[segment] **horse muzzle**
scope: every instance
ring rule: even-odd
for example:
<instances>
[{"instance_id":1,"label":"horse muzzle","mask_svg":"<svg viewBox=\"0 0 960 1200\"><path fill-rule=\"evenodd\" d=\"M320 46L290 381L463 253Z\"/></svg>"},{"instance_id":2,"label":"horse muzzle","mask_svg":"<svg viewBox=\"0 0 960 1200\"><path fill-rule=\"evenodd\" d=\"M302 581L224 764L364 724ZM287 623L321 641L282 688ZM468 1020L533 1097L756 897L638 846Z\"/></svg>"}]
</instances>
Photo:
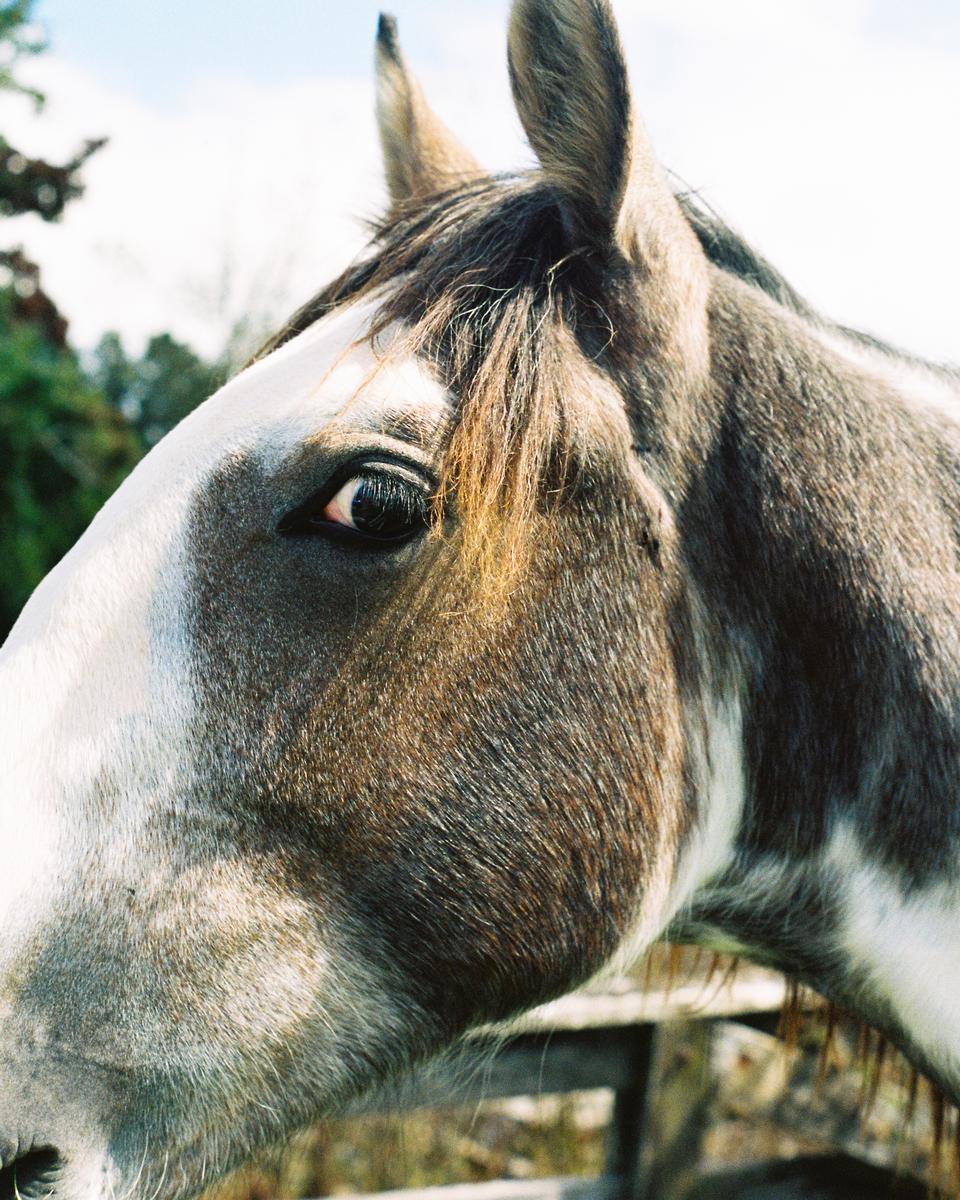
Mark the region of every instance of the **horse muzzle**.
<instances>
[{"instance_id":1,"label":"horse muzzle","mask_svg":"<svg viewBox=\"0 0 960 1200\"><path fill-rule=\"evenodd\" d=\"M107 1112L114 1102L111 1088L96 1074L53 1066L49 1060L29 1064L17 1063L15 1070L9 1060L0 1063L0 1200L97 1200L109 1194L115 1181L109 1145Z\"/></svg>"}]
</instances>

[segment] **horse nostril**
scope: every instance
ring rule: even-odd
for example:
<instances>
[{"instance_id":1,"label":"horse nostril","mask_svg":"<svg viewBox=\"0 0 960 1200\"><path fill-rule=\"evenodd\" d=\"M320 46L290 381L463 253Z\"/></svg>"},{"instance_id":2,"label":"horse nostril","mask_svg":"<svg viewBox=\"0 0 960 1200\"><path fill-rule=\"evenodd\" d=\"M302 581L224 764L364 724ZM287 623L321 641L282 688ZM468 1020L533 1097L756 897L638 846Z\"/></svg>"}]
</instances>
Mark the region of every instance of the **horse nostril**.
<instances>
[{"instance_id":1,"label":"horse nostril","mask_svg":"<svg viewBox=\"0 0 960 1200\"><path fill-rule=\"evenodd\" d=\"M16 1156L0 1168L0 1200L42 1200L53 1193L55 1184L63 1166L63 1160L55 1148L48 1146L39 1146Z\"/></svg>"}]
</instances>

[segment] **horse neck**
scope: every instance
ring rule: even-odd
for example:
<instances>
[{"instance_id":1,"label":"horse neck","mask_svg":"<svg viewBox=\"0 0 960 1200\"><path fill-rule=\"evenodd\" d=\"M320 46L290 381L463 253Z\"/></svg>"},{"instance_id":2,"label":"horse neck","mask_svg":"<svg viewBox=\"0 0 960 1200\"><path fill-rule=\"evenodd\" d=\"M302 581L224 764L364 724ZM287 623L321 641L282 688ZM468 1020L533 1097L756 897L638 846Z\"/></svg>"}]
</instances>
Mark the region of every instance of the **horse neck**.
<instances>
[{"instance_id":1,"label":"horse neck","mask_svg":"<svg viewBox=\"0 0 960 1200\"><path fill-rule=\"evenodd\" d=\"M709 784L693 826L689 857L707 862L672 927L673 936L736 951L787 970L889 1034L956 1098L960 1098L960 895L956 869L960 844L960 593L957 574L960 512L960 430L885 375L826 345L815 330L732 282L718 296L712 319L720 422L704 460L701 486L686 498L677 522L688 557L692 590L708 613L712 660L734 663L720 711L726 719L697 734Z\"/></svg>"}]
</instances>

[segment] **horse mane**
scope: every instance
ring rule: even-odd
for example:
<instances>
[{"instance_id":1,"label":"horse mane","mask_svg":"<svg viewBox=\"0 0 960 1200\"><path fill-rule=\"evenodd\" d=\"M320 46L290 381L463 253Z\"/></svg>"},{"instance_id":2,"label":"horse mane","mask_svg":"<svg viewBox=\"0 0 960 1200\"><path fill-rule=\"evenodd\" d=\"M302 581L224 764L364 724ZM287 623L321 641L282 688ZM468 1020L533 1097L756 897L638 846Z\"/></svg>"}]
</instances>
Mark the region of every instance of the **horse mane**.
<instances>
[{"instance_id":1,"label":"horse mane","mask_svg":"<svg viewBox=\"0 0 960 1200\"><path fill-rule=\"evenodd\" d=\"M444 192L398 204L376 224L365 254L296 312L255 357L263 357L341 306L378 294L382 300L372 337L395 325L408 332L397 348L424 355L437 366L456 401L435 509L438 522L446 498L455 495L466 564L487 593L509 594L527 559L546 495L559 504L577 482L589 482L600 462L590 438L577 436L583 420L570 349L575 343L588 363L604 365L616 379L634 333L643 336L625 286L609 286L609 267L587 249L571 249L568 224L556 189L536 172L479 179ZM899 361L957 378L951 370L918 360L874 338L826 320L767 261L692 192L677 191L675 198L710 262L817 328Z\"/></svg>"},{"instance_id":2,"label":"horse mane","mask_svg":"<svg viewBox=\"0 0 960 1200\"><path fill-rule=\"evenodd\" d=\"M365 254L299 309L257 353L258 358L280 346L341 305L358 298L389 282L391 270L413 270L422 265L422 245L409 245L410 254L397 256L397 239L445 232L456 218L463 222L459 245L464 254L463 273L477 268L471 245L471 220L491 199L503 201L503 220L483 249L518 265L516 253L528 233L525 222L515 226L509 223L520 206L544 235L560 216L557 194L547 185L533 186L536 177L513 175L473 184L397 208L370 227L371 237ZM677 189L676 200L711 264L756 288L792 312L808 320L851 334L900 356L900 352L865 334L827 322L765 257L760 254L695 193ZM536 255L542 274L550 268L549 256ZM534 261L527 254L522 275L528 280ZM565 251L553 243L561 258Z\"/></svg>"}]
</instances>

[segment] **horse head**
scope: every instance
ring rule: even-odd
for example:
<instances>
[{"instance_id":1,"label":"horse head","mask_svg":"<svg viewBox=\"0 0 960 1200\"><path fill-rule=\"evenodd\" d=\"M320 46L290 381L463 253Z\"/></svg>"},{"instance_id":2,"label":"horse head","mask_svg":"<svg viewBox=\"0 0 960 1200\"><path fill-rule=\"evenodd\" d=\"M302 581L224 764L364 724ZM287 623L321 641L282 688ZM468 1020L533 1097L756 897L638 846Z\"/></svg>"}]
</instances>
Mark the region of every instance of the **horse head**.
<instances>
[{"instance_id":1,"label":"horse head","mask_svg":"<svg viewBox=\"0 0 960 1200\"><path fill-rule=\"evenodd\" d=\"M863 379L806 328L798 308L741 279L705 251L714 230L673 196L631 104L622 52L606 0L515 0L508 39L514 96L540 169L512 178L490 178L432 113L384 18L378 40L378 110L391 203L367 256L298 313L260 356L153 449L31 599L2 653L2 793L0 1137L2 1196L77 1198L126 1193L170 1200L463 1035L575 986L617 956L643 948L672 927L704 942L735 943L849 999L864 976L827 969L844 954L784 846L801 847L826 872L840 851L814 787L810 823L791 843L778 824L790 785L817 784L817 662L803 658L792 681L778 677L785 596L796 595L804 547L838 502L827 486L817 501L815 439L789 439L776 380L797 414L797 380L824 379L844 399ZM754 882L763 877L776 901L807 919L809 950L771 924ZM895 1028L893 1004L879 994L871 1014ZM763 722L781 701L785 731L779 741ZM827 764L850 766L832 742Z\"/></svg>"}]
</instances>

